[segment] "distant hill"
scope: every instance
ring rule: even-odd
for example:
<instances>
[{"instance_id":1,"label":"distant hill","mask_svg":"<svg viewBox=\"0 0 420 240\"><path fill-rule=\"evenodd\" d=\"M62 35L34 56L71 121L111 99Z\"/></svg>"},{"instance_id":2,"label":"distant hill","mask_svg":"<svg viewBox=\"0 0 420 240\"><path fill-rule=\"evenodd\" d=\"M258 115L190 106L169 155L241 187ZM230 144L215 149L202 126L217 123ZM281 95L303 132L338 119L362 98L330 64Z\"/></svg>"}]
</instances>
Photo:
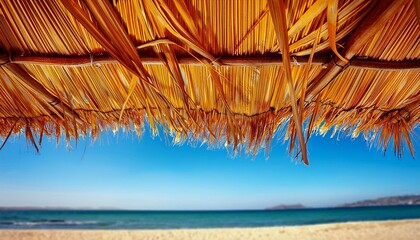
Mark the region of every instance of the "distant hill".
<instances>
[{"instance_id":1,"label":"distant hill","mask_svg":"<svg viewBox=\"0 0 420 240\"><path fill-rule=\"evenodd\" d=\"M371 200L367 200L359 201L351 203L347 203L338 205L335 207L352 207L373 206L383 206L404 205L420 205L420 195L408 195L404 196L400 196L384 197Z\"/></svg>"},{"instance_id":2,"label":"distant hill","mask_svg":"<svg viewBox=\"0 0 420 240\"><path fill-rule=\"evenodd\" d=\"M294 209L303 209L307 208L307 207L301 204L295 204L291 205L278 205L264 209L267 210L277 210Z\"/></svg>"}]
</instances>

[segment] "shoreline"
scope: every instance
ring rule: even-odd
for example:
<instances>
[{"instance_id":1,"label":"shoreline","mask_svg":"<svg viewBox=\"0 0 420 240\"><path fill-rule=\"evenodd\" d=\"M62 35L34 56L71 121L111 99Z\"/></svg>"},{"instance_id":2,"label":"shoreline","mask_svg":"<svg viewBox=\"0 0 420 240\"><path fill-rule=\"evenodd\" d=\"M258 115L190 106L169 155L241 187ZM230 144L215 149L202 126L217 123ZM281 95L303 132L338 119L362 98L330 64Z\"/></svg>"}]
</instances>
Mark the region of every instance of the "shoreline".
<instances>
[{"instance_id":1,"label":"shoreline","mask_svg":"<svg viewBox=\"0 0 420 240\"><path fill-rule=\"evenodd\" d=\"M239 239L243 240L260 239L272 240L283 239L355 239L359 240L366 239L401 239L408 240L420 239L420 219L414 219L410 220L398 220L335 223L292 226L244 228L216 228L194 229L154 230L82 230L78 229L64 230L34 230L0 229L0 239L4 240L23 239L21 240L62 239L82 239L86 240L101 239L107 240L116 239L128 240L155 239L172 239L176 240L193 239L197 240L202 239L211 239L224 240Z\"/></svg>"}]
</instances>

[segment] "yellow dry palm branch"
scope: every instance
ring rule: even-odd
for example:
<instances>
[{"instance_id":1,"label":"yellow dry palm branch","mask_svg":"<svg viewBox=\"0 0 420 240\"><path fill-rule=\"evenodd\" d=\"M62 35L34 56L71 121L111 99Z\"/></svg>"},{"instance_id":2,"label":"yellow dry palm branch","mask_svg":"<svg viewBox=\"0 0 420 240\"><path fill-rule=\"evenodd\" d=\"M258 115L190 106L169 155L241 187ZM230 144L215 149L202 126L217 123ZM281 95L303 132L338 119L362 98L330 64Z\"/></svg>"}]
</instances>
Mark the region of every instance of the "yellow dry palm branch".
<instances>
[{"instance_id":1,"label":"yellow dry palm branch","mask_svg":"<svg viewBox=\"0 0 420 240\"><path fill-rule=\"evenodd\" d=\"M140 135L147 120L153 134L158 134L159 126L177 142L201 140L211 145L231 147L235 153L243 150L255 155L262 147L269 151L273 137L285 128L285 138L290 141L289 151L297 154L305 164L309 164L306 144L314 131L324 134L331 129L333 135L342 132L356 138L360 133L370 142L376 142L384 149L393 142L396 154L401 155L404 143L414 156L413 130L418 123L420 113L419 32L419 1L399 0L314 0L222 1L142 0L98 1L78 0L38 1L0 1L0 137L4 138L1 148L12 134L24 133L27 139L37 148L41 144L43 135L60 138L63 133L68 141L90 134L94 138L107 127L116 130L121 127L134 130ZM370 69L361 65L356 69L355 61L372 61ZM413 68L403 70L397 69L408 60ZM398 66L385 69L379 68L386 65Z\"/></svg>"}]
</instances>

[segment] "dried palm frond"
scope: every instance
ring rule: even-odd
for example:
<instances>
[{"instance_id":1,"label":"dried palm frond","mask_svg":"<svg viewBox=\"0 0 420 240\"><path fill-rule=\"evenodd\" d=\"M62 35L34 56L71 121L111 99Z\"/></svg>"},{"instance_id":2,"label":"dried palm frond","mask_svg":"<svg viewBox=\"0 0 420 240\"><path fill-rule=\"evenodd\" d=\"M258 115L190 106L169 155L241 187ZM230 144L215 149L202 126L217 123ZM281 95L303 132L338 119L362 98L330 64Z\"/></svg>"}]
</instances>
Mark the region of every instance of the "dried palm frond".
<instances>
[{"instance_id":1,"label":"dried palm frond","mask_svg":"<svg viewBox=\"0 0 420 240\"><path fill-rule=\"evenodd\" d=\"M279 45L282 53L282 57L284 64L288 89L293 116L292 117L294 124L295 131L293 131L293 135L297 134L299 141L300 146L300 150L302 154L302 159L305 164L309 164L307 156L306 145L303 134L302 127L302 121L297 104L297 100L295 94L295 89L292 77L288 39L287 29L286 22L286 14L284 5L283 0L279 1L274 1L268 0L270 11L272 17L276 32ZM291 142L291 146L290 150L294 149L293 148L294 142L294 137L292 137Z\"/></svg>"},{"instance_id":2,"label":"dried palm frond","mask_svg":"<svg viewBox=\"0 0 420 240\"><path fill-rule=\"evenodd\" d=\"M70 139L91 135L93 139L107 129L117 130L121 127L141 135L145 126L149 126L155 135L161 129L177 142L207 142L210 146L225 147L235 152L257 154L260 149L270 150L272 140L277 134L289 139L291 151L302 154L302 160L307 164L306 143L312 132L342 134L352 137L364 136L366 140L384 150L392 143L397 156L407 147L414 156L415 144L413 130L418 126L420 115L420 62L418 1L398 0L354 0L243 1L235 0L220 1L140 0L110 1L72 0L68 1L20 0L12 1L0 0L0 136L3 145L12 134L24 134L35 148L40 147L44 135Z\"/></svg>"}]
</instances>

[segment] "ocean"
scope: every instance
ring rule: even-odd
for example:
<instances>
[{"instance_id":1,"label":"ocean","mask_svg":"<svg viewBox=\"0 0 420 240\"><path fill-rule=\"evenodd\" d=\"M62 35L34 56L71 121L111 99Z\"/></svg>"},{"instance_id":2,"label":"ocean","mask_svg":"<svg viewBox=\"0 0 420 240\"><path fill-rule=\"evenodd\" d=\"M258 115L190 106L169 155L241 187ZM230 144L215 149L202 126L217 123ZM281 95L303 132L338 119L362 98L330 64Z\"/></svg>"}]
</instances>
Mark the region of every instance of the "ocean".
<instances>
[{"instance_id":1,"label":"ocean","mask_svg":"<svg viewBox=\"0 0 420 240\"><path fill-rule=\"evenodd\" d=\"M198 228L223 228L258 227L304 225L314 224L356 221L375 221L390 220L411 219L420 218L420 205L415 206L360 207L354 208L297 209L295 210L281 210L271 211L257 210L235 211L131 211L109 210L105 211L99 210L5 210L0 211L0 229L175 229Z\"/></svg>"}]
</instances>

